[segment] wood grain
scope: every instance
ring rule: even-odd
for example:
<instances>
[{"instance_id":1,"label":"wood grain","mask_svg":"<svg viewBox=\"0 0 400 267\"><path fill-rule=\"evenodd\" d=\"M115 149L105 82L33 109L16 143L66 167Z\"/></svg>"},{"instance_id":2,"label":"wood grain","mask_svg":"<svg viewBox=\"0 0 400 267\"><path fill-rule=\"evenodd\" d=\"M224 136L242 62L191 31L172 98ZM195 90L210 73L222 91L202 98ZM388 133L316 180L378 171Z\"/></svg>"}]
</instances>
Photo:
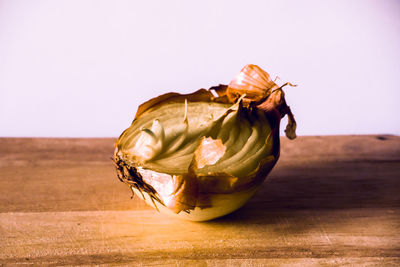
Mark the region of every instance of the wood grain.
<instances>
[{"instance_id":1,"label":"wood grain","mask_svg":"<svg viewBox=\"0 0 400 267\"><path fill-rule=\"evenodd\" d=\"M94 265L195 265L204 266L325 265L343 266L348 265L400 265L400 136L314 136L288 141L283 137L281 158L262 188L252 200L237 212L220 219L204 223L187 222L163 216L147 206L137 198L130 199L131 194L128 188L118 181L111 159L115 139L56 139L0 138L0 264Z\"/></svg>"}]
</instances>

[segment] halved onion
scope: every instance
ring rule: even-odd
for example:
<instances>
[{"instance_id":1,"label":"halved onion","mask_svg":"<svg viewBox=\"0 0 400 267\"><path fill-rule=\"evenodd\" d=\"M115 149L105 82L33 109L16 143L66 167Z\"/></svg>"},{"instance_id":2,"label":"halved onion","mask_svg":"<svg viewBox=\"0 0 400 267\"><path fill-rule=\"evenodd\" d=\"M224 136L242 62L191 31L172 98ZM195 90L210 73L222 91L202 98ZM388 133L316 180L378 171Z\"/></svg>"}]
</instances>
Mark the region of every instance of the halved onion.
<instances>
[{"instance_id":1,"label":"halved onion","mask_svg":"<svg viewBox=\"0 0 400 267\"><path fill-rule=\"evenodd\" d=\"M290 109L286 104L282 87L277 86L267 73L255 65L246 65L228 86L220 85L207 90L201 89L191 94L168 93L149 100L140 106L133 122L129 128L125 130L117 140L114 155L118 178L129 185L133 191L150 205L162 212L191 220L200 221L213 219L227 214L241 207L257 190L279 158L279 124L282 117L288 113L289 122L286 130L287 136L291 139L295 138L296 123Z\"/></svg>"}]
</instances>

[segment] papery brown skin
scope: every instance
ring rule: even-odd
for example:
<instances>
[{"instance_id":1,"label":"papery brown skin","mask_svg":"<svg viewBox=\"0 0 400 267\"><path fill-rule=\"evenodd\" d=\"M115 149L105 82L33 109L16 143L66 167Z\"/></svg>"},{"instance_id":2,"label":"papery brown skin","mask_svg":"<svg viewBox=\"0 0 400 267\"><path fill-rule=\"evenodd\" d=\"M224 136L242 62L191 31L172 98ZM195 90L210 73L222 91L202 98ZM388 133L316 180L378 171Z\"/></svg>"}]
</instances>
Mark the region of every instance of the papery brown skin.
<instances>
[{"instance_id":1,"label":"papery brown skin","mask_svg":"<svg viewBox=\"0 0 400 267\"><path fill-rule=\"evenodd\" d=\"M155 189L144 181L149 181L148 173L143 173L135 166L131 166L118 156L119 147L117 142L114 157L117 168L117 173L120 180L139 190L148 194L153 202L156 201L165 206L176 213L183 211L189 212L196 207L202 208L206 208L211 204L208 200L208 194L219 193L226 194L241 191L258 185L263 182L266 177L278 160L280 151L279 132L280 121L287 113L289 118L289 123L286 130L287 137L291 139L296 138L295 131L296 124L290 109L285 102L283 90L269 79L269 74L265 80L271 87L264 95L251 99L244 97L240 106L250 112L253 110L262 110L266 115L269 121L271 129L271 136L273 144L272 151L272 155L263 159L255 170L247 176L238 178L223 172L204 175L196 173L196 162L193 160L186 174L169 176L174 182L174 188L173 199L167 203L164 203ZM168 103L181 102L186 100L190 102L202 101L234 104L243 92L236 93L236 87L243 91L243 86L235 86L234 80L231 82L233 88L226 85L221 85L210 88L209 90L201 89L193 93L184 95L176 93L168 93L152 99L140 105L134 119L139 118L143 113L154 108ZM219 95L216 98L210 91L213 90ZM250 68L254 68L258 71L257 66L249 64Z\"/></svg>"}]
</instances>

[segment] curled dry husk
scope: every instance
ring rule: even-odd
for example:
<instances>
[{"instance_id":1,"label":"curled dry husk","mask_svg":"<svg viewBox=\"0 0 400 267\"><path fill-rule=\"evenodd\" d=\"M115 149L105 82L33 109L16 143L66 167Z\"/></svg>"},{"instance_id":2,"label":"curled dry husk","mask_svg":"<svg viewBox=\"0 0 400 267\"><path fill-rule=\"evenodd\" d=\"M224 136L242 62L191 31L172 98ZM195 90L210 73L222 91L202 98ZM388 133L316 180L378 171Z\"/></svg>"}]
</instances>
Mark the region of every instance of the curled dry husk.
<instances>
[{"instance_id":1,"label":"curled dry husk","mask_svg":"<svg viewBox=\"0 0 400 267\"><path fill-rule=\"evenodd\" d=\"M254 194L278 160L280 147L279 140L279 125L282 117L288 114L288 124L285 131L288 138L295 139L296 123L289 107L286 103L283 90L272 80L268 74L256 65L246 65L236 77L227 85L218 85L207 90L202 89L190 94L167 93L147 101L139 107L132 125L121 134L116 143L114 158L119 179L128 184L136 194L158 210L187 219L199 221L207 220L222 216L239 208Z\"/></svg>"}]
</instances>

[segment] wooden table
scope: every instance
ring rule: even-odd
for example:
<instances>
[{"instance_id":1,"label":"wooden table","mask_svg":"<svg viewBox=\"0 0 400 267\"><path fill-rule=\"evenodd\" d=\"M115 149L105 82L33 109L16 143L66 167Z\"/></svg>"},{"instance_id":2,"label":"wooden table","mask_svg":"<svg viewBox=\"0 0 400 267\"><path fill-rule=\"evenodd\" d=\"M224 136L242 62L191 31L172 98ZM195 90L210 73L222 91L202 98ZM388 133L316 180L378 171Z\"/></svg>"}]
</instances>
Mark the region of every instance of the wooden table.
<instances>
[{"instance_id":1,"label":"wooden table","mask_svg":"<svg viewBox=\"0 0 400 267\"><path fill-rule=\"evenodd\" d=\"M317 136L312 137L301 137L291 142L282 137L282 151L280 160L259 192L245 207L232 214L220 219L204 223L182 221L159 214L134 196L132 200L129 188L118 180L111 159L115 139L48 139L0 138L0 264L90 265L173 265L246 266L291 264L304 265L383 265L390 266L400 264L400 136Z\"/></svg>"}]
</instances>

